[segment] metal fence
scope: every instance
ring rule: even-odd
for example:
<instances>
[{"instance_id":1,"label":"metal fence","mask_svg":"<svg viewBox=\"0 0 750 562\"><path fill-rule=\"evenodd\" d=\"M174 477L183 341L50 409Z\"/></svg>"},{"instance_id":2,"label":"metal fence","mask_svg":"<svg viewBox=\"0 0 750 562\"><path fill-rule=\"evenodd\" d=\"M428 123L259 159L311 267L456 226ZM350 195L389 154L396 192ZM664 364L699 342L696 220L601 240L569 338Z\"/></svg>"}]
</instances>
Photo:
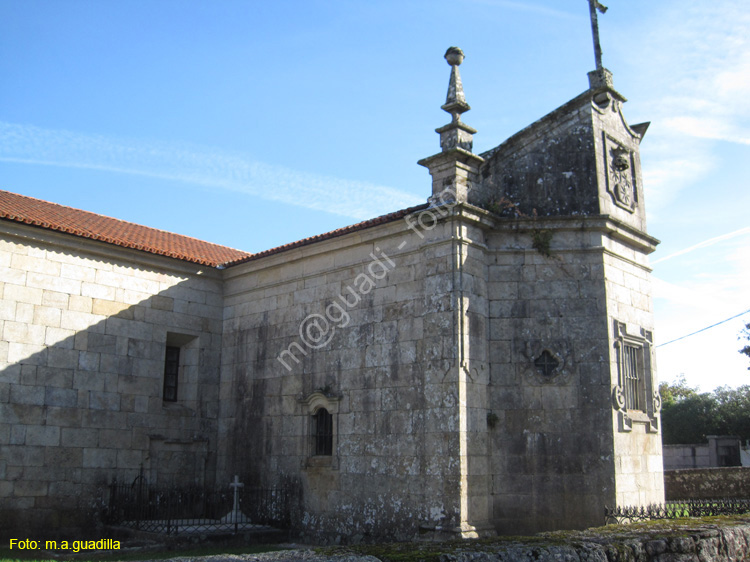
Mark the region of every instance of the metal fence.
<instances>
[{"instance_id":1,"label":"metal fence","mask_svg":"<svg viewBox=\"0 0 750 562\"><path fill-rule=\"evenodd\" d=\"M667 502L665 504L635 507L605 508L605 523L622 523L666 519L674 519L688 517L701 517L725 515L737 515L750 513L750 499L724 499L720 500L686 500Z\"/></svg>"},{"instance_id":2,"label":"metal fence","mask_svg":"<svg viewBox=\"0 0 750 562\"><path fill-rule=\"evenodd\" d=\"M182 487L166 488L150 486L140 475L131 483L119 483L115 480L109 486L109 500L103 517L107 524L123 526L149 532L174 535L179 534L235 533L266 528L286 529L290 527L293 511L299 503L297 489L292 485L276 488L243 487L238 492L238 511L234 511L234 491L230 489L217 490L198 487Z\"/></svg>"}]
</instances>

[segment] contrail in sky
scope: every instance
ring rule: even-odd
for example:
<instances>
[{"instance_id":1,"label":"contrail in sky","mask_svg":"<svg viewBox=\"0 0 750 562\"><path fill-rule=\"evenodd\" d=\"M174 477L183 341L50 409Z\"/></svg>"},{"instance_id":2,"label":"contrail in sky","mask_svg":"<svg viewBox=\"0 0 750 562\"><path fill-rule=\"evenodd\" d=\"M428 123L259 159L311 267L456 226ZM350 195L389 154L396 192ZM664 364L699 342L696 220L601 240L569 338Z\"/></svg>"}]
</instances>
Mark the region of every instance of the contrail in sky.
<instances>
[{"instance_id":1,"label":"contrail in sky","mask_svg":"<svg viewBox=\"0 0 750 562\"><path fill-rule=\"evenodd\" d=\"M741 229L722 235L708 239L695 245L689 247L674 253L670 254L652 262L651 261L651 266L659 263L688 253L698 249L704 248L729 239L746 234L750 233L750 227L746 227Z\"/></svg>"},{"instance_id":2,"label":"contrail in sky","mask_svg":"<svg viewBox=\"0 0 750 562\"><path fill-rule=\"evenodd\" d=\"M41 128L30 125L0 122L0 161L99 170L173 180L245 193L266 199L359 219L364 219L421 203L421 199L393 188L296 171L288 168L261 163L244 156L204 147L113 138L99 135Z\"/></svg>"}]
</instances>

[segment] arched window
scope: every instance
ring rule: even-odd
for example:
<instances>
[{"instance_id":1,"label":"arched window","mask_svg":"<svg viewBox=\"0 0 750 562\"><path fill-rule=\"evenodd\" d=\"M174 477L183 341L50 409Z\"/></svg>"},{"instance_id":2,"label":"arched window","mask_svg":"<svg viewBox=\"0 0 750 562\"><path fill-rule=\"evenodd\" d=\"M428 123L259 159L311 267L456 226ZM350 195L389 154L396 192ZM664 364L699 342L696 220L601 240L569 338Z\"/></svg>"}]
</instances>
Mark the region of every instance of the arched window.
<instances>
[{"instance_id":1,"label":"arched window","mask_svg":"<svg viewBox=\"0 0 750 562\"><path fill-rule=\"evenodd\" d=\"M312 446L312 451L314 456L331 456L333 449L333 417L326 408L320 407L312 417L312 427L311 436L313 441Z\"/></svg>"},{"instance_id":2,"label":"arched window","mask_svg":"<svg viewBox=\"0 0 750 562\"><path fill-rule=\"evenodd\" d=\"M341 398L330 393L325 393L317 390L305 398L298 398L298 402L302 407L307 423L305 428L307 433L304 441L307 459L306 466L319 468L328 467L334 470L338 470L338 459L337 454L339 405Z\"/></svg>"}]
</instances>

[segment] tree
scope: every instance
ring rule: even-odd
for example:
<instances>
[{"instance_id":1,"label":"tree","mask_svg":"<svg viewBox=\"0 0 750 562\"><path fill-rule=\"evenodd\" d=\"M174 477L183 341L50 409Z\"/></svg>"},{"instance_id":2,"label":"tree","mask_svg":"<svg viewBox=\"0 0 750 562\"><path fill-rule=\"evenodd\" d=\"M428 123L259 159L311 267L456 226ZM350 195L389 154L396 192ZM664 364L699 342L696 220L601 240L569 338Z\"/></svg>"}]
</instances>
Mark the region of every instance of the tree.
<instances>
[{"instance_id":1,"label":"tree","mask_svg":"<svg viewBox=\"0 0 750 562\"><path fill-rule=\"evenodd\" d=\"M680 375L674 383L670 384L666 382L662 382L659 386L659 390L662 400L663 408L672 406L674 403L697 394L697 389L688 386L684 375Z\"/></svg>"},{"instance_id":2,"label":"tree","mask_svg":"<svg viewBox=\"0 0 750 562\"><path fill-rule=\"evenodd\" d=\"M746 385L734 389L725 386L715 389L714 394L717 404L716 434L725 435L735 435L739 436L743 439L750 439L750 386Z\"/></svg>"},{"instance_id":3,"label":"tree","mask_svg":"<svg viewBox=\"0 0 750 562\"><path fill-rule=\"evenodd\" d=\"M748 340L750 340L750 323L748 323L742 331L741 339L743 337ZM739 352L746 355L750 358L750 345L745 345ZM750 367L747 368L750 370Z\"/></svg>"},{"instance_id":4,"label":"tree","mask_svg":"<svg viewBox=\"0 0 750 562\"><path fill-rule=\"evenodd\" d=\"M708 435L736 435L745 441L750 438L750 384L734 389L726 386L716 388L712 393L699 393L697 389L688 386L685 380L682 376L674 384L662 383L660 389L663 404L661 415L664 444L685 444L706 442Z\"/></svg>"},{"instance_id":5,"label":"tree","mask_svg":"<svg viewBox=\"0 0 750 562\"><path fill-rule=\"evenodd\" d=\"M714 429L716 420L718 416L716 410L716 401L709 393L695 394L675 402L670 406L662 409L663 444L679 444L702 443L707 441L707 435L717 434Z\"/></svg>"}]
</instances>

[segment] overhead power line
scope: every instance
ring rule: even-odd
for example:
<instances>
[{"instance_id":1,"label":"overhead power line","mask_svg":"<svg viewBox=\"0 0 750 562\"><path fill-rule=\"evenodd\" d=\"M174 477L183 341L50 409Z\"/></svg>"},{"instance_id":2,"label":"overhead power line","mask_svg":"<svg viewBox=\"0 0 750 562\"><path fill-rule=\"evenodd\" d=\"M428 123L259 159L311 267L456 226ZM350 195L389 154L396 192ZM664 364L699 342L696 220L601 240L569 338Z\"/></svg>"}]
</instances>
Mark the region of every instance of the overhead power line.
<instances>
[{"instance_id":1,"label":"overhead power line","mask_svg":"<svg viewBox=\"0 0 750 562\"><path fill-rule=\"evenodd\" d=\"M673 343L697 334L717 326L739 317L745 314L750 313L750 308L748 310L714 324L701 329L697 331L678 338L662 344L657 345L656 347L662 347L669 344Z\"/></svg>"}]
</instances>

